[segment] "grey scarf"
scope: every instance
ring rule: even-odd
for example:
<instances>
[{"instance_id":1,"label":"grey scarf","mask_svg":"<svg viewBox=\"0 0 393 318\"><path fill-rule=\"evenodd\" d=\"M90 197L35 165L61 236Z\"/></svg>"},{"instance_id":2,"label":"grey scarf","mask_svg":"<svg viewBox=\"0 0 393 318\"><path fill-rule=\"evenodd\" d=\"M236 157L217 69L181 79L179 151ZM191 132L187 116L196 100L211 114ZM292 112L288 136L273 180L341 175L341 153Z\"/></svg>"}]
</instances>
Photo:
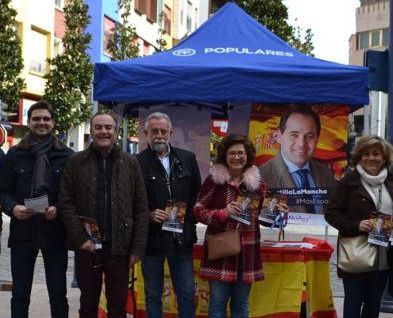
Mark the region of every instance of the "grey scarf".
<instances>
[{"instance_id":1,"label":"grey scarf","mask_svg":"<svg viewBox=\"0 0 393 318\"><path fill-rule=\"evenodd\" d=\"M47 154L53 146L55 139L54 135L50 134L42 139L36 139L32 134L28 134L27 138L30 153L35 157L33 171L31 194L32 198L34 196L46 194L50 184L51 184L51 176L49 168L49 162Z\"/></svg>"}]
</instances>

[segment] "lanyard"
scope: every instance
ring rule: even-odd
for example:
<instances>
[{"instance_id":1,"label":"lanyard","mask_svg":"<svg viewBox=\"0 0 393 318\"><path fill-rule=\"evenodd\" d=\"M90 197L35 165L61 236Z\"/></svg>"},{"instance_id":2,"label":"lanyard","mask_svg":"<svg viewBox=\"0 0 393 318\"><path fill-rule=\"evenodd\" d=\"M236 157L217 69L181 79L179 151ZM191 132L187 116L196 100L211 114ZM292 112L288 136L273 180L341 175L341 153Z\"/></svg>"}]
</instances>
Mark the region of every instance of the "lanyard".
<instances>
[{"instance_id":1,"label":"lanyard","mask_svg":"<svg viewBox=\"0 0 393 318\"><path fill-rule=\"evenodd\" d=\"M382 184L379 184L376 191L375 190L374 192L374 188L370 183L366 182L369 186L371 190L375 196L377 200L376 206L377 212L381 212L382 200ZM378 191L378 197L375 192Z\"/></svg>"},{"instance_id":2,"label":"lanyard","mask_svg":"<svg viewBox=\"0 0 393 318\"><path fill-rule=\"evenodd\" d=\"M381 183L378 187L378 195L377 208L377 212L381 212L382 198L382 185Z\"/></svg>"}]
</instances>

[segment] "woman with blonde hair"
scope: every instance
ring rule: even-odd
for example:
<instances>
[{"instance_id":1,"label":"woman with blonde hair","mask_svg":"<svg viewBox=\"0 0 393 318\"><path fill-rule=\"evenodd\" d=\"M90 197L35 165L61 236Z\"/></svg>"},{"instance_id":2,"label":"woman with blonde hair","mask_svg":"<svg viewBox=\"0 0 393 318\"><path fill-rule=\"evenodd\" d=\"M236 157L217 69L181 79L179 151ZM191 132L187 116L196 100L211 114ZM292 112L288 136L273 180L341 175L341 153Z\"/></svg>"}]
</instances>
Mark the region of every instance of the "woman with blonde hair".
<instances>
[{"instance_id":1,"label":"woman with blonde hair","mask_svg":"<svg viewBox=\"0 0 393 318\"><path fill-rule=\"evenodd\" d=\"M388 142L377 136L367 136L359 138L352 155L353 171L349 172L337 185L330 199L325 212L325 220L339 231L339 238L356 237L363 236L367 237L374 228L375 224L371 218L371 213L386 214L391 218L393 207L393 177L388 170L392 157L392 147ZM343 318L378 318L380 309L380 303L390 270L388 265L392 263L392 259L388 252L388 247L376 246L377 252L375 267L356 273L348 268L340 268L340 262L338 262L338 275L343 279L344 291L344 303Z\"/></svg>"}]
</instances>

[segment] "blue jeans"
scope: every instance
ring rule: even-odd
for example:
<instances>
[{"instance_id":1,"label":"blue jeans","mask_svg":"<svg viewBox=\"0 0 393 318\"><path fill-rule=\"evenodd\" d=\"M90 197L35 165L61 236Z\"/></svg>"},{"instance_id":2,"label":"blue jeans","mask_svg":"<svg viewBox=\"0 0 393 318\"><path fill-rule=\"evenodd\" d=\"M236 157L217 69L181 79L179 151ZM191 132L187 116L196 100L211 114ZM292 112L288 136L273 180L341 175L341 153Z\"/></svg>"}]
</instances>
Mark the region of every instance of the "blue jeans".
<instances>
[{"instance_id":1,"label":"blue jeans","mask_svg":"<svg viewBox=\"0 0 393 318\"><path fill-rule=\"evenodd\" d=\"M185 254L177 254L169 256L145 256L142 260L142 269L144 281L144 286L147 318L159 318L163 317L162 306L162 299L164 280L164 262L167 258L171 277L172 285L173 285L176 296L179 318L191 318L195 317L195 289L193 273L193 261L192 254L183 255Z\"/></svg>"},{"instance_id":2,"label":"blue jeans","mask_svg":"<svg viewBox=\"0 0 393 318\"><path fill-rule=\"evenodd\" d=\"M377 276L356 277L343 277L344 292L345 296L344 301L343 318L379 318L380 305L383 292L387 282L388 271L379 271Z\"/></svg>"},{"instance_id":3,"label":"blue jeans","mask_svg":"<svg viewBox=\"0 0 393 318\"><path fill-rule=\"evenodd\" d=\"M229 299L230 299L230 303L231 317L236 318L248 318L248 302L251 284L245 284L239 280L235 283L224 282L218 281L209 281L210 294L209 313L209 318L226 318L226 310Z\"/></svg>"},{"instance_id":4,"label":"blue jeans","mask_svg":"<svg viewBox=\"0 0 393 318\"><path fill-rule=\"evenodd\" d=\"M35 263L39 248L11 247L11 268L13 285L12 289L11 308L11 318L27 318L28 315L33 278ZM67 249L60 247L42 248L41 251L44 262L47 289L48 291L52 318L68 318L68 304L66 296L67 291L66 282L66 273L68 260Z\"/></svg>"}]
</instances>

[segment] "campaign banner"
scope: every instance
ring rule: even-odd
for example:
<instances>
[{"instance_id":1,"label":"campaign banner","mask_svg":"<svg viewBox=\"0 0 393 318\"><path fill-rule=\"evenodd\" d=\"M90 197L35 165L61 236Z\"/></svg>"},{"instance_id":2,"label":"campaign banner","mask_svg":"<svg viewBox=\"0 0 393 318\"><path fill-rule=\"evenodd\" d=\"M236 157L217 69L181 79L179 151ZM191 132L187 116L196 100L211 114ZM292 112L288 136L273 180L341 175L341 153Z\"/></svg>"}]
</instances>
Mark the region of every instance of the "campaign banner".
<instances>
[{"instance_id":1,"label":"campaign banner","mask_svg":"<svg viewBox=\"0 0 393 318\"><path fill-rule=\"evenodd\" d=\"M343 177L347 164L347 144L349 107L344 105L292 105L252 104L249 136L256 149L256 158L255 162L260 168L262 176L267 184L269 191L285 198L289 209L288 223L297 224L325 224L322 216L324 207L328 202L329 195L337 180Z\"/></svg>"}]
</instances>

